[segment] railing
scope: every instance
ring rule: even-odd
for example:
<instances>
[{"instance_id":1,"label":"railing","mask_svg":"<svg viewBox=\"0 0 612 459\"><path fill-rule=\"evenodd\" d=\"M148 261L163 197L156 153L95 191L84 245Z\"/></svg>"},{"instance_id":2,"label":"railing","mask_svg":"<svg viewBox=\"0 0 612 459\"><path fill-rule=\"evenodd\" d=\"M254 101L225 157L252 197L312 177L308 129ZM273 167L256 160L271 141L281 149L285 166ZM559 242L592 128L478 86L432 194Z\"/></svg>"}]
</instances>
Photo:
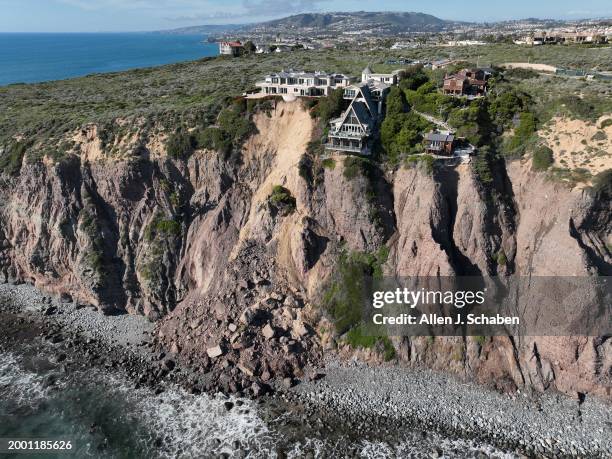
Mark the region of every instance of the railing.
<instances>
[{"instance_id":1,"label":"railing","mask_svg":"<svg viewBox=\"0 0 612 459\"><path fill-rule=\"evenodd\" d=\"M361 139L370 135L370 134L369 130L364 133L358 132L352 133L344 131L340 131L336 132L330 132L328 136L337 138L354 139Z\"/></svg>"},{"instance_id":2,"label":"railing","mask_svg":"<svg viewBox=\"0 0 612 459\"><path fill-rule=\"evenodd\" d=\"M361 147L348 146L336 145L330 143L326 143L325 145L324 143L324 148L328 150L348 151L352 152L359 153L363 152Z\"/></svg>"}]
</instances>

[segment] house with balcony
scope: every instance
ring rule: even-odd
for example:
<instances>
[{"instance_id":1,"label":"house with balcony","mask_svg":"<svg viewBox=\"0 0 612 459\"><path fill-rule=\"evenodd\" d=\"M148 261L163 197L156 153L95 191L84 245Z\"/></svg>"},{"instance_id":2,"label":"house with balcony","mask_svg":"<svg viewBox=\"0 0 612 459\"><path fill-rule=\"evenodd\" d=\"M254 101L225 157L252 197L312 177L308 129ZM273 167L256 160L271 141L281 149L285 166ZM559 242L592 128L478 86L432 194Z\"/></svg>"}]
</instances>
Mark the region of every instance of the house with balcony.
<instances>
[{"instance_id":1,"label":"house with balcony","mask_svg":"<svg viewBox=\"0 0 612 459\"><path fill-rule=\"evenodd\" d=\"M373 141L378 133L378 129L384 116L384 103L391 86L399 81L399 71L388 74L374 74L368 65L362 73L362 79L360 83L348 86L344 90L344 99L350 101L349 106L339 118L331 120L327 143L325 145L326 150L367 155L371 154Z\"/></svg>"},{"instance_id":2,"label":"house with balcony","mask_svg":"<svg viewBox=\"0 0 612 459\"><path fill-rule=\"evenodd\" d=\"M455 143L455 136L450 132L438 132L432 131L425 135L424 140L423 139L425 152L429 154L445 156L452 156Z\"/></svg>"},{"instance_id":3,"label":"house with balcony","mask_svg":"<svg viewBox=\"0 0 612 459\"><path fill-rule=\"evenodd\" d=\"M487 83L491 73L481 69L464 69L454 74L445 76L443 86L443 94L461 97L459 96L468 96L477 97L486 95L487 87Z\"/></svg>"},{"instance_id":4,"label":"house with balcony","mask_svg":"<svg viewBox=\"0 0 612 459\"><path fill-rule=\"evenodd\" d=\"M264 80L256 83L256 87L261 88L261 93L267 95L280 95L287 98L302 97L320 97L329 95L334 89L348 87L351 83L351 78L343 74L336 73L314 72L305 72L293 70L288 70L270 74L265 76Z\"/></svg>"}]
</instances>

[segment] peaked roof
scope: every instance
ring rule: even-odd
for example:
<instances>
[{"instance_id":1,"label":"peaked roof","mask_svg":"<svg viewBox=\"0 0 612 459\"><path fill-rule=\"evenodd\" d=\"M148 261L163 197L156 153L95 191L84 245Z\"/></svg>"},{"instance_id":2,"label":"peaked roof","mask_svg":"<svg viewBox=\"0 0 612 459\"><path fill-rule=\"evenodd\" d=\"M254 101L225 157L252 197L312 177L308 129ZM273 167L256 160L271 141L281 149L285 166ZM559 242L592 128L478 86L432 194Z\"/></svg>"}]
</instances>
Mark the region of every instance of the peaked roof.
<instances>
[{"instance_id":1,"label":"peaked roof","mask_svg":"<svg viewBox=\"0 0 612 459\"><path fill-rule=\"evenodd\" d=\"M449 133L445 133L431 132L426 135L425 139L428 141L452 142L454 139L454 135Z\"/></svg>"},{"instance_id":2,"label":"peaked roof","mask_svg":"<svg viewBox=\"0 0 612 459\"><path fill-rule=\"evenodd\" d=\"M354 114L362 125L367 125L371 124L372 119L366 106L364 102L358 101L353 101L352 106Z\"/></svg>"},{"instance_id":3,"label":"peaked roof","mask_svg":"<svg viewBox=\"0 0 612 459\"><path fill-rule=\"evenodd\" d=\"M334 121L339 121L341 125L344 124L349 115L353 113L362 127L365 129L367 128L371 128L373 124L373 120L371 115L365 102L360 101L355 98L351 103L342 116Z\"/></svg>"},{"instance_id":4,"label":"peaked roof","mask_svg":"<svg viewBox=\"0 0 612 459\"><path fill-rule=\"evenodd\" d=\"M371 92L369 87L367 83L362 83L357 86L357 90L361 96L364 100L370 115L373 116L377 111L376 105L372 98ZM356 96L356 98L358 97L360 96Z\"/></svg>"}]
</instances>

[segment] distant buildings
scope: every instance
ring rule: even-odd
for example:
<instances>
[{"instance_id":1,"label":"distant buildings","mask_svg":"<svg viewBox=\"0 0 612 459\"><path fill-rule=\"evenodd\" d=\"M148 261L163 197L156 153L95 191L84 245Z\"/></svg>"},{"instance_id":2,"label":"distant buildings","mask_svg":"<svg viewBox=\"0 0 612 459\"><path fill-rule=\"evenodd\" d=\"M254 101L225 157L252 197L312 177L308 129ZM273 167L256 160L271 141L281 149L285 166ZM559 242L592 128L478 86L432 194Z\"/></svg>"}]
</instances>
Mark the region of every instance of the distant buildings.
<instances>
[{"instance_id":1,"label":"distant buildings","mask_svg":"<svg viewBox=\"0 0 612 459\"><path fill-rule=\"evenodd\" d=\"M239 41L223 41L219 43L219 51L221 55L225 55L236 56L240 55L243 49L243 44Z\"/></svg>"},{"instance_id":2,"label":"distant buildings","mask_svg":"<svg viewBox=\"0 0 612 459\"><path fill-rule=\"evenodd\" d=\"M460 96L469 96L476 97L486 95L487 87L487 81L491 73L486 72L482 69L464 69L456 73L445 76L443 86L443 92L445 95Z\"/></svg>"},{"instance_id":3,"label":"distant buildings","mask_svg":"<svg viewBox=\"0 0 612 459\"><path fill-rule=\"evenodd\" d=\"M453 65L459 62L458 60L447 59L443 59L441 60L433 61L431 64L431 69L434 70L441 68L445 68L449 66Z\"/></svg>"},{"instance_id":4,"label":"distant buildings","mask_svg":"<svg viewBox=\"0 0 612 459\"><path fill-rule=\"evenodd\" d=\"M552 31L550 32L543 31L539 32L536 32L522 40L529 45L563 44L565 43L586 44L604 44L608 42L606 35L602 33L589 31L573 32L560 32Z\"/></svg>"},{"instance_id":5,"label":"distant buildings","mask_svg":"<svg viewBox=\"0 0 612 459\"><path fill-rule=\"evenodd\" d=\"M268 95L281 95L287 98L302 97L319 97L329 95L332 90L341 87L346 87L350 85L351 81L350 77L338 73L312 72L306 72L291 70L270 74L265 77L264 81L257 82L256 86L260 88L262 93Z\"/></svg>"}]
</instances>

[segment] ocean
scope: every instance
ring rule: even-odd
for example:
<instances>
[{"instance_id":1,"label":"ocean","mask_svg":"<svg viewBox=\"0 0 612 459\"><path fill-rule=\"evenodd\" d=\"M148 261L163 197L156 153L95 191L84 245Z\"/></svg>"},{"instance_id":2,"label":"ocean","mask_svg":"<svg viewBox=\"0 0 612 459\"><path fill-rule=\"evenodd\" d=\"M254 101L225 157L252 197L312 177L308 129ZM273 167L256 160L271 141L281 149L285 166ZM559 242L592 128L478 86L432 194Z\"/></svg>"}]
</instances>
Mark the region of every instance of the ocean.
<instances>
[{"instance_id":1,"label":"ocean","mask_svg":"<svg viewBox=\"0 0 612 459\"><path fill-rule=\"evenodd\" d=\"M30 83L71 78L96 73L114 72L135 68L142 68L198 59L204 57L218 55L218 46L214 43L208 43L203 35L172 35L149 33L72 33L68 34L26 33L0 33L0 86L16 83Z\"/></svg>"},{"instance_id":2,"label":"ocean","mask_svg":"<svg viewBox=\"0 0 612 459\"><path fill-rule=\"evenodd\" d=\"M96 459L121 458L168 458L217 457L264 458L346 457L347 452L362 458L428 457L436 449L447 458L476 457L514 458L518 457L469 440L449 439L432 432L425 437L420 433L398 428L393 442L337 432L330 428L318 429L305 426L301 413L281 412L269 402L258 403L248 399L205 394L193 395L171 385L160 395L145 387L135 388L133 383L119 371L100 368L85 370L62 370L61 366L50 363L40 348L33 343L22 347L20 355L0 350L0 438L49 439L70 442L70 450L53 453L58 459L88 457ZM0 453L3 458L40 457ZM228 401L235 406L228 411L225 406Z\"/></svg>"}]
</instances>

